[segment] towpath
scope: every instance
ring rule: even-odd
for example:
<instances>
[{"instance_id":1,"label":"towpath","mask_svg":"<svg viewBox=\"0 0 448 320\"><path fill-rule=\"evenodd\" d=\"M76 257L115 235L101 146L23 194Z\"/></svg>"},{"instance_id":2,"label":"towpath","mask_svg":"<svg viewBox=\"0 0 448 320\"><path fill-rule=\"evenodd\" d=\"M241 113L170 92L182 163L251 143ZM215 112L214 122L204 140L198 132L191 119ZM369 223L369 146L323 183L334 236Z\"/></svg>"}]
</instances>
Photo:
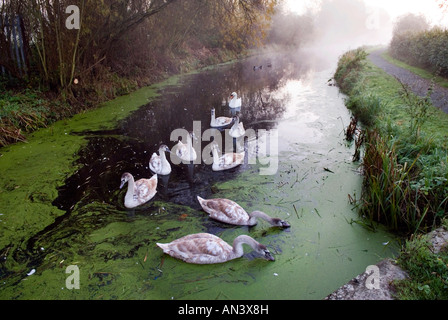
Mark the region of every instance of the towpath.
<instances>
[{"instance_id":1,"label":"towpath","mask_svg":"<svg viewBox=\"0 0 448 320\"><path fill-rule=\"evenodd\" d=\"M389 74L396 77L403 83L407 85L414 93L420 96L426 96L428 89L431 85L431 81L423 78L407 70L390 63L382 57L383 52L388 49L380 49L370 53L369 58L374 64L382 69ZM435 85L431 98L433 105L441 109L448 114L448 89Z\"/></svg>"}]
</instances>

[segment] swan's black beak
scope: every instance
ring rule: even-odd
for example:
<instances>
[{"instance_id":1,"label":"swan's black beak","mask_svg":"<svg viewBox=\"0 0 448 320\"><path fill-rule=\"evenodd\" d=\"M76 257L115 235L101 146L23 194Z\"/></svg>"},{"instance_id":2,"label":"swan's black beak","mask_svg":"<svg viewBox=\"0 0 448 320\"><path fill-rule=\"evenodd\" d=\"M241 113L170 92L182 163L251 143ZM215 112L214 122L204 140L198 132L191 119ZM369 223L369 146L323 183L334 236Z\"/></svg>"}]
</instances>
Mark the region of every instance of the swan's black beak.
<instances>
[{"instance_id":1,"label":"swan's black beak","mask_svg":"<svg viewBox=\"0 0 448 320\"><path fill-rule=\"evenodd\" d=\"M273 255L267 250L265 252L264 258L269 261L275 261L275 259Z\"/></svg>"},{"instance_id":2,"label":"swan's black beak","mask_svg":"<svg viewBox=\"0 0 448 320\"><path fill-rule=\"evenodd\" d=\"M286 228L292 227L291 226L287 221L283 220L281 220L281 227Z\"/></svg>"}]
</instances>

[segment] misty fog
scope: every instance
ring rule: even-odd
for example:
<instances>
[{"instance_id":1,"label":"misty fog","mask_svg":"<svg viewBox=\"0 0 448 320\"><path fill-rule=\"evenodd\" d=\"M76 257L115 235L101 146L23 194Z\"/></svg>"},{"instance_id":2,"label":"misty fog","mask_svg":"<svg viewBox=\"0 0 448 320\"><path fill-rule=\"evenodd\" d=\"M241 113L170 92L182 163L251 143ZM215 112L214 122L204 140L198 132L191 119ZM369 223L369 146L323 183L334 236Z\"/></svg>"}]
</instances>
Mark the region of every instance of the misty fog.
<instances>
[{"instance_id":1,"label":"misty fog","mask_svg":"<svg viewBox=\"0 0 448 320\"><path fill-rule=\"evenodd\" d=\"M391 41L394 21L385 9L372 8L368 6L361 0L322 0L302 14L295 13L289 10L286 3L282 3L273 19L271 32L268 39L269 45L280 45L312 51L316 54L329 58L333 61L345 51L365 45L386 45Z\"/></svg>"}]
</instances>

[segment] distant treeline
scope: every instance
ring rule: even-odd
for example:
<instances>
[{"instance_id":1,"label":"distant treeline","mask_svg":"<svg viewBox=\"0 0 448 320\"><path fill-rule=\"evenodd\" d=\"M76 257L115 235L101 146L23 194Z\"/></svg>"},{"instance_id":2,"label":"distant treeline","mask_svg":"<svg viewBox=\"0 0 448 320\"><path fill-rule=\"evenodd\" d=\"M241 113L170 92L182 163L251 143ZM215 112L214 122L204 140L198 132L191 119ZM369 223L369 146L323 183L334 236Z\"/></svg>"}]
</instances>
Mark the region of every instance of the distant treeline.
<instances>
[{"instance_id":1,"label":"distant treeline","mask_svg":"<svg viewBox=\"0 0 448 320\"><path fill-rule=\"evenodd\" d=\"M428 26L421 22L419 30L402 30L397 26L391 43L389 53L395 58L412 65L426 69L432 72L437 72L440 76L448 77L448 30L437 27L428 30ZM414 23L414 28L420 24Z\"/></svg>"}]
</instances>

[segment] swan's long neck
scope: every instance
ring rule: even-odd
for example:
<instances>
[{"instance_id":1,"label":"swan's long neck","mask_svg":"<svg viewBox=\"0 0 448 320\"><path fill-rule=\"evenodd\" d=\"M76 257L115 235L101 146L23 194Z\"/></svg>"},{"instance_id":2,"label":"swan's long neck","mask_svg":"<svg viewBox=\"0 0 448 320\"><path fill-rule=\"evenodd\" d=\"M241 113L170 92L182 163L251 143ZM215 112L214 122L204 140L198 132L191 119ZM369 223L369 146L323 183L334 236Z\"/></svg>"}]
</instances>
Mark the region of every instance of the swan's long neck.
<instances>
[{"instance_id":1,"label":"swan's long neck","mask_svg":"<svg viewBox=\"0 0 448 320\"><path fill-rule=\"evenodd\" d=\"M190 157L190 161L194 160L193 159L193 151L192 138L189 134L187 137L187 147L188 153Z\"/></svg>"},{"instance_id":2,"label":"swan's long neck","mask_svg":"<svg viewBox=\"0 0 448 320\"><path fill-rule=\"evenodd\" d=\"M244 252L243 248L243 244L246 244L252 247L252 249L257 250L257 248L259 244L254 239L249 236L245 235L241 235L236 238L235 239L233 243L233 253L236 259L237 258L243 256Z\"/></svg>"},{"instance_id":3,"label":"swan's long neck","mask_svg":"<svg viewBox=\"0 0 448 320\"><path fill-rule=\"evenodd\" d=\"M239 125L239 119L240 118L236 117L234 123L232 127L234 130L238 129Z\"/></svg>"},{"instance_id":4,"label":"swan's long neck","mask_svg":"<svg viewBox=\"0 0 448 320\"><path fill-rule=\"evenodd\" d=\"M128 182L128 188L125 197L125 199L128 199L128 201L134 201L134 200L135 182L133 177L131 176L130 175Z\"/></svg>"},{"instance_id":5,"label":"swan's long neck","mask_svg":"<svg viewBox=\"0 0 448 320\"><path fill-rule=\"evenodd\" d=\"M215 111L216 110L212 109L211 114L211 121L214 122L215 122Z\"/></svg>"},{"instance_id":6,"label":"swan's long neck","mask_svg":"<svg viewBox=\"0 0 448 320\"><path fill-rule=\"evenodd\" d=\"M260 211L253 211L253 212L249 214L250 219L249 220L249 224L251 225L255 225L257 221L255 220L258 218L260 218L268 222L272 225L276 224L275 223L272 217L271 217L265 213Z\"/></svg>"},{"instance_id":7,"label":"swan's long neck","mask_svg":"<svg viewBox=\"0 0 448 320\"><path fill-rule=\"evenodd\" d=\"M167 161L166 157L165 152L164 150L160 150L159 153L161 160L161 165L163 169L166 165Z\"/></svg>"},{"instance_id":8,"label":"swan's long neck","mask_svg":"<svg viewBox=\"0 0 448 320\"><path fill-rule=\"evenodd\" d=\"M219 156L216 148L213 148L212 150L213 158L213 162L217 164L219 163Z\"/></svg>"},{"instance_id":9,"label":"swan's long neck","mask_svg":"<svg viewBox=\"0 0 448 320\"><path fill-rule=\"evenodd\" d=\"M166 159L165 151L164 150L160 150L159 153L160 157L162 161L162 164Z\"/></svg>"}]
</instances>

